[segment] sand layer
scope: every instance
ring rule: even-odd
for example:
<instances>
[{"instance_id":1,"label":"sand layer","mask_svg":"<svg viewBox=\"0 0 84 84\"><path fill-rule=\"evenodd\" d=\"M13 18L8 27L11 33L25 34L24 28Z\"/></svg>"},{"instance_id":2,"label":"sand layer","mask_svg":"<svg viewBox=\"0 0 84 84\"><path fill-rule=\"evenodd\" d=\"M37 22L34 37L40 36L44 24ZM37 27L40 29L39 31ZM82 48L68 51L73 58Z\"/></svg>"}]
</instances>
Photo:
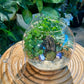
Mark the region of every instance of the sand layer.
<instances>
[{"instance_id":1,"label":"sand layer","mask_svg":"<svg viewBox=\"0 0 84 84\"><path fill-rule=\"evenodd\" d=\"M35 67L41 70L56 70L64 68L66 66L70 59L66 57L63 56L62 59L58 59L56 58L55 60L51 61L44 60L44 61L33 60L29 59L28 62Z\"/></svg>"}]
</instances>

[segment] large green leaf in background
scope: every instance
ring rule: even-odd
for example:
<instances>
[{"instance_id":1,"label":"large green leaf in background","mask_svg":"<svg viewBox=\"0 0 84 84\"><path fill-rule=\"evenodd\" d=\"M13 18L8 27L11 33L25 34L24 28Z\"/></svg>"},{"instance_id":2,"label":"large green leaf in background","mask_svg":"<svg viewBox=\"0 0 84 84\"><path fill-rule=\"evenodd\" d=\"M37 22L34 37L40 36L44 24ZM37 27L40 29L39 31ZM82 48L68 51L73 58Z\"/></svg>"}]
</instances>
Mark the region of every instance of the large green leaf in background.
<instances>
[{"instance_id":1,"label":"large green leaf in background","mask_svg":"<svg viewBox=\"0 0 84 84\"><path fill-rule=\"evenodd\" d=\"M66 0L43 0L44 2L51 3L60 3Z\"/></svg>"},{"instance_id":2,"label":"large green leaf in background","mask_svg":"<svg viewBox=\"0 0 84 84\"><path fill-rule=\"evenodd\" d=\"M4 9L5 8L0 8L0 17L1 21L5 21L12 20L14 17L18 9L17 5L15 5L15 6Z\"/></svg>"},{"instance_id":3,"label":"large green leaf in background","mask_svg":"<svg viewBox=\"0 0 84 84\"><path fill-rule=\"evenodd\" d=\"M24 9L22 13L23 18L25 22L25 23L29 24L31 22L32 18L32 14L29 10L25 9Z\"/></svg>"},{"instance_id":4,"label":"large green leaf in background","mask_svg":"<svg viewBox=\"0 0 84 84\"><path fill-rule=\"evenodd\" d=\"M18 5L25 9L29 9L27 8L27 4L26 0L22 1L24 0L22 0L20 4L19 2Z\"/></svg>"},{"instance_id":5,"label":"large green leaf in background","mask_svg":"<svg viewBox=\"0 0 84 84\"><path fill-rule=\"evenodd\" d=\"M3 28L0 28L0 30L1 30L9 36L13 38L15 41L16 39L16 38L12 32L7 30Z\"/></svg>"},{"instance_id":6,"label":"large green leaf in background","mask_svg":"<svg viewBox=\"0 0 84 84\"><path fill-rule=\"evenodd\" d=\"M28 6L30 6L36 3L36 0L21 0L21 2L17 3L18 5L25 9L28 9ZM39 0L39 1L40 1L41 0Z\"/></svg>"},{"instance_id":7,"label":"large green leaf in background","mask_svg":"<svg viewBox=\"0 0 84 84\"><path fill-rule=\"evenodd\" d=\"M42 11L42 13L46 16L50 16L51 18L58 19L60 17L58 12L54 9L50 7L45 7Z\"/></svg>"},{"instance_id":8,"label":"large green leaf in background","mask_svg":"<svg viewBox=\"0 0 84 84\"><path fill-rule=\"evenodd\" d=\"M43 8L43 4L42 0L36 0L36 4L38 8L38 9L40 13Z\"/></svg>"},{"instance_id":9,"label":"large green leaf in background","mask_svg":"<svg viewBox=\"0 0 84 84\"><path fill-rule=\"evenodd\" d=\"M0 0L0 6L5 7L3 8L7 8L13 6L22 2L22 0Z\"/></svg>"}]
</instances>

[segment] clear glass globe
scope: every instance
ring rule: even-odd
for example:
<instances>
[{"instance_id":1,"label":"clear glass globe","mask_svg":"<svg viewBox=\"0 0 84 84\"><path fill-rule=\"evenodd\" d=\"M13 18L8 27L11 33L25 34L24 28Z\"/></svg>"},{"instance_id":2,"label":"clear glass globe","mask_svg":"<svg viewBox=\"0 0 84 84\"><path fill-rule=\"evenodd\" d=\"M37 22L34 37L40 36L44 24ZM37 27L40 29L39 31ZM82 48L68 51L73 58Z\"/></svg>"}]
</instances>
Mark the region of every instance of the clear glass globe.
<instances>
[{"instance_id":1,"label":"clear glass globe","mask_svg":"<svg viewBox=\"0 0 84 84\"><path fill-rule=\"evenodd\" d=\"M73 34L69 28L68 26L61 22L57 20L52 19L49 17L41 17L38 19L33 20L31 24L27 30L26 31L23 38L24 42L24 51L27 57L28 57L28 61L30 64L38 69L43 70L49 71L50 70L56 70L64 68L68 63L72 55L72 54L74 47L74 38Z\"/></svg>"}]
</instances>

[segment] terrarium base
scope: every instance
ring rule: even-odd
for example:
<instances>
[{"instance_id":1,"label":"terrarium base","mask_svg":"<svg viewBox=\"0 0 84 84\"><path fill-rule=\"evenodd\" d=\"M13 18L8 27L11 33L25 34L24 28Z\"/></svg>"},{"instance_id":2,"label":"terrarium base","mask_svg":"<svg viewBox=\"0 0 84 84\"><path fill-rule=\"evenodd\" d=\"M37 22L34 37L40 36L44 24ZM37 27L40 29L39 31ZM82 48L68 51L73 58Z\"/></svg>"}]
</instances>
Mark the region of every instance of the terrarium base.
<instances>
[{"instance_id":1,"label":"terrarium base","mask_svg":"<svg viewBox=\"0 0 84 84\"><path fill-rule=\"evenodd\" d=\"M84 84L84 48L77 44L76 43L76 48L72 57L71 58L70 62L69 63L65 68L58 71L43 71L39 70L32 66L27 62L25 64L24 59L24 54L22 48L22 44L21 46L18 42L15 47L9 60L8 59L8 63L3 63L3 60L7 58L9 55L11 48L6 51L0 60L0 84Z\"/></svg>"}]
</instances>

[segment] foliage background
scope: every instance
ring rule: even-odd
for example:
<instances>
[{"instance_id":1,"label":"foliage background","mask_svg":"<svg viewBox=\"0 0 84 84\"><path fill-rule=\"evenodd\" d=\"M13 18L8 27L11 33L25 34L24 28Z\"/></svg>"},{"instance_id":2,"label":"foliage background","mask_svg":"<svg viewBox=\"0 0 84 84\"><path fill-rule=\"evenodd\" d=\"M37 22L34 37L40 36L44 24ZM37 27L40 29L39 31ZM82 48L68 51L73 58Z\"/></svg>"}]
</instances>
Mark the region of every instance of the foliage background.
<instances>
[{"instance_id":1,"label":"foliage background","mask_svg":"<svg viewBox=\"0 0 84 84\"><path fill-rule=\"evenodd\" d=\"M5 51L8 48L12 45L21 40L22 40L23 34L25 30L25 29L18 25L17 20L16 22L17 16L15 15L20 14L21 14L26 24L30 24L30 23L32 20L32 15L38 13L46 15L51 16L51 17L56 19L59 20L59 18L64 17L65 17L64 14L65 13L73 13L73 15L77 15L78 12L77 5L78 2L81 2L81 0L0 0L0 54L2 55ZM73 12L74 10L74 14Z\"/></svg>"}]
</instances>

